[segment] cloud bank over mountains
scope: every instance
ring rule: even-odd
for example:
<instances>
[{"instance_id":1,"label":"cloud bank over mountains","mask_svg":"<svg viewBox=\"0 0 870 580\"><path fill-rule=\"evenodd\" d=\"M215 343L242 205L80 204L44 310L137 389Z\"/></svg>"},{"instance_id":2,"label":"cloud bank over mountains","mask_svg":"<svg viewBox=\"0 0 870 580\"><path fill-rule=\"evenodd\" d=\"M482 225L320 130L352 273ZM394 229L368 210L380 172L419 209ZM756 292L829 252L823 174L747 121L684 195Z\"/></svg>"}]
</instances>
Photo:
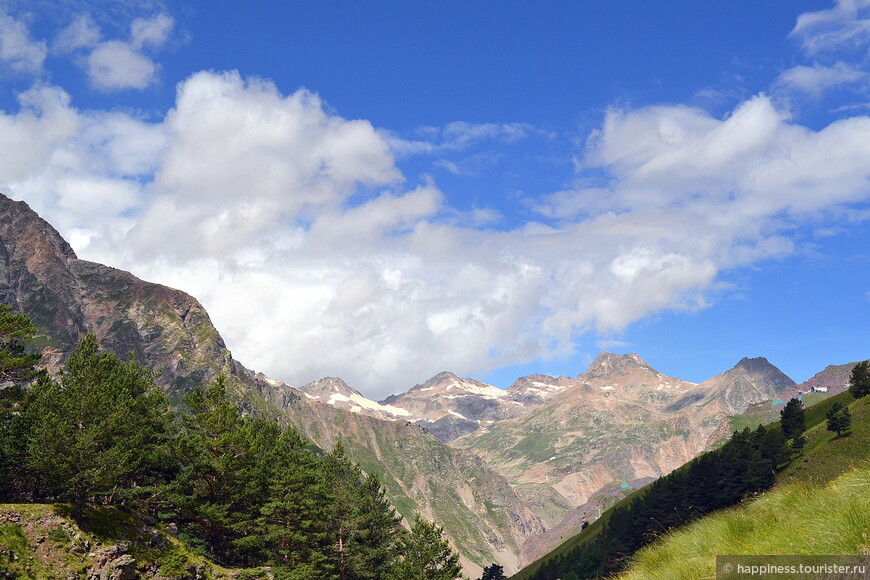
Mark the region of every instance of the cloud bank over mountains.
<instances>
[{"instance_id":1,"label":"cloud bank over mountains","mask_svg":"<svg viewBox=\"0 0 870 580\"><path fill-rule=\"evenodd\" d=\"M183 289L203 301L237 359L276 378L297 384L336 374L371 398L381 397L449 368L462 375L575 352L577 337L591 332L609 341L631 323L658 311L704 309L722 282L722 273L793 253L802 233L837 222L864 223L870 191L870 116L845 117L817 130L799 124L792 109L832 87L851 89L857 99L867 95L868 2L839 1L833 9L799 16L793 34L806 60L772 79L769 91L743 100L723 117L685 104L609 108L600 125L574 150L576 178L561 191L517 200L535 215L518 227L500 225L496 208L459 211L431 177L403 173L403 159L471 148L474 143L519 141L538 130L528 124L459 123L422 129L408 140L364 120L345 119L307 89L284 94L271 81L235 71L196 71L178 84L174 107L157 116L134 111L78 109L72 95L45 74L46 59L65 57L81 69L95 91L141 90L162 81L158 55L175 32L173 18L165 14L133 19L127 37L111 39L84 13L54 38L34 39L26 20L0 13L0 61L9 74L34 76L32 87L18 95L19 109L0 113L0 191L27 202L65 234L81 257L128 269L141 277Z\"/></svg>"}]
</instances>

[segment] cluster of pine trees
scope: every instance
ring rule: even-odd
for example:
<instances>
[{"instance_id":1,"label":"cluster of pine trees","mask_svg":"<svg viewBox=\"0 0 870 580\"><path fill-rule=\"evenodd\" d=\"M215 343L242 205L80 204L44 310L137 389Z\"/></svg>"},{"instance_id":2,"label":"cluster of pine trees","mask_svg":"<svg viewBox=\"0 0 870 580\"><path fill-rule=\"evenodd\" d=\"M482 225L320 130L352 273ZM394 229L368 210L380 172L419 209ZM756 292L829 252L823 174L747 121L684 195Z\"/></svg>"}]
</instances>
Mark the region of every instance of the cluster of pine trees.
<instances>
[{"instance_id":1,"label":"cluster of pine trees","mask_svg":"<svg viewBox=\"0 0 870 580\"><path fill-rule=\"evenodd\" d=\"M755 432L748 428L734 432L730 440L719 449L704 454L670 474L655 481L630 501L613 509L599 535L563 555L549 559L531 578L535 580L573 580L606 576L620 571L634 552L668 530L685 524L718 509L733 505L749 495L766 490L774 483L775 473L793 454L780 426L760 427Z\"/></svg>"},{"instance_id":2,"label":"cluster of pine trees","mask_svg":"<svg viewBox=\"0 0 870 580\"><path fill-rule=\"evenodd\" d=\"M185 539L225 566L240 567L271 565L277 578L304 580L449 580L462 576L457 557L444 539L441 527L417 517L410 531L404 530L377 476L367 475L346 456L340 444L327 454L311 448L296 431L268 419L244 416L230 398L222 378L189 394L180 417L171 411L165 394L156 386L151 372L134 361L124 362L99 348L94 335L88 335L77 347L56 379L34 369L40 358L25 351L36 330L26 317L12 314L8 306L0 305L0 460L0 502L64 502L72 504L75 518L83 518L88 505L122 505L176 524Z\"/></svg>"}]
</instances>

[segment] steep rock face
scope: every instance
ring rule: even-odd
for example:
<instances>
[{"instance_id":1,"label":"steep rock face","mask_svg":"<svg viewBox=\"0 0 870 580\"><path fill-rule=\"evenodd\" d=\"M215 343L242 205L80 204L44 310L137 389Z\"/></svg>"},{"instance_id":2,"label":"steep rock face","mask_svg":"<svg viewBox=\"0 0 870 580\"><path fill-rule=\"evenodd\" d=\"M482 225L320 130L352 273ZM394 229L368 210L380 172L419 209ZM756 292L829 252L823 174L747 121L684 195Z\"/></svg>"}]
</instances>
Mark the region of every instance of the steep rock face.
<instances>
[{"instance_id":1,"label":"steep rock face","mask_svg":"<svg viewBox=\"0 0 870 580\"><path fill-rule=\"evenodd\" d=\"M773 365L764 357L744 358L731 369L700 384L700 388L721 397L719 402L723 411L729 414L740 414L754 404L775 399L779 394L795 387L795 382Z\"/></svg>"},{"instance_id":2,"label":"steep rock face","mask_svg":"<svg viewBox=\"0 0 870 580\"><path fill-rule=\"evenodd\" d=\"M557 525L570 510L588 502L592 495L613 482L629 482L666 473L693 457L707 446L720 425L718 421L706 421L692 409L698 403L683 405L678 412L665 410L687 397L702 398L698 385L666 376L654 370L636 354L624 355L602 353L589 368L547 404L522 417L500 422L452 442L456 447L474 451L505 476L549 527Z\"/></svg>"},{"instance_id":3,"label":"steep rock face","mask_svg":"<svg viewBox=\"0 0 870 580\"><path fill-rule=\"evenodd\" d=\"M43 346L43 364L55 369L87 332L94 333L103 347L125 359L132 352L139 361L156 371L158 382L172 395L178 396L192 385L208 381L221 371L238 378L242 375L203 307L186 293L156 284L145 282L127 272L79 259L53 227L43 220L25 204L0 196L0 301L29 316L37 326Z\"/></svg>"},{"instance_id":4,"label":"steep rock face","mask_svg":"<svg viewBox=\"0 0 870 580\"><path fill-rule=\"evenodd\" d=\"M419 425L404 421L384 421L364 414L352 413L306 398L295 400L282 410L297 428L323 449L331 449L340 439L349 456L368 472L380 474L391 502L405 518L412 519L415 512L440 524L462 556L463 567L467 576L476 577L484 565L494 562L500 563L508 573L516 572L520 546L530 537L544 532L540 519L528 508L506 480L475 455L448 447Z\"/></svg>"},{"instance_id":5,"label":"steep rock face","mask_svg":"<svg viewBox=\"0 0 870 580\"><path fill-rule=\"evenodd\" d=\"M475 456L447 448L422 428L403 422L387 422L316 402L315 396L342 396L350 401L359 394L338 379L326 379L307 386L314 395L249 370L233 359L200 303L183 292L143 281L126 272L79 259L62 237L23 202L16 202L0 195L0 300L31 317L37 326L44 353L43 363L56 369L85 333L93 331L102 346L124 359L132 351L140 362L154 370L159 383L177 403L185 393L226 373L243 409L290 422L326 450L340 437L367 472L381 474L392 502L408 518L416 510L443 526L449 538L463 555L470 576L492 561L502 563L506 570L515 570L520 546L527 537L542 532L540 521L522 502L506 481Z\"/></svg>"}]
</instances>

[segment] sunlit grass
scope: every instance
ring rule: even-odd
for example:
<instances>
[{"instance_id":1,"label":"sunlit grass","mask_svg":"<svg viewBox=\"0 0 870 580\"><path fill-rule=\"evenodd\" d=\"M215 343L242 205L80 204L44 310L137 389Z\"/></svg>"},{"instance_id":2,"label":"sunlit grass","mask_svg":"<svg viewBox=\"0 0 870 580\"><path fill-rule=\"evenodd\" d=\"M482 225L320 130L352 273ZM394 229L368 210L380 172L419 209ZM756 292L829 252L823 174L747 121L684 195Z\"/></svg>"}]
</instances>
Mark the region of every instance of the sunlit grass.
<instances>
[{"instance_id":1,"label":"sunlit grass","mask_svg":"<svg viewBox=\"0 0 870 580\"><path fill-rule=\"evenodd\" d=\"M870 554L870 503L867 499L870 488L870 468L865 467L841 476L824 488L805 483L792 484L769 492L742 506L711 516L672 533L636 554L632 566L622 577L626 579L671 578L715 578L715 555L749 555L776 554L789 555Z\"/></svg>"}]
</instances>

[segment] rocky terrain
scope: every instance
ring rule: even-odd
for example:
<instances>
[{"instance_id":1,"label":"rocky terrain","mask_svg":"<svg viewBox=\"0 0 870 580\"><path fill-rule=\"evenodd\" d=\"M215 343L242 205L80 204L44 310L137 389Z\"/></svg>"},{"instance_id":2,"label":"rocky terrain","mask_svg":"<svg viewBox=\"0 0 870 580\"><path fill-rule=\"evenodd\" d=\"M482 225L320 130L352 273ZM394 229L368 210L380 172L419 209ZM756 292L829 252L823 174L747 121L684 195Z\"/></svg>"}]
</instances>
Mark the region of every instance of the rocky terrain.
<instances>
[{"instance_id":1,"label":"rocky terrain","mask_svg":"<svg viewBox=\"0 0 870 580\"><path fill-rule=\"evenodd\" d=\"M462 379L450 372L442 372L420 385L416 385L404 393L391 396L381 402L407 411L409 416L423 425L444 442L449 442L461 436L503 420L523 416L545 403L551 396L565 388L571 380L564 377L557 378L540 375L519 379L506 391L472 379Z\"/></svg>"},{"instance_id":2,"label":"rocky terrain","mask_svg":"<svg viewBox=\"0 0 870 580\"><path fill-rule=\"evenodd\" d=\"M803 385L797 385L764 358L744 358L731 369L698 385L661 374L635 354L603 353L576 378L535 375L519 378L506 390L446 372L380 402L371 401L338 378L328 377L297 388L250 370L234 360L200 302L183 292L140 280L130 273L79 259L67 242L25 204L0 196L0 300L31 317L40 332L37 339L46 367L54 370L86 332L94 332L101 345L124 359L131 353L156 373L157 380L177 405L189 390L225 373L242 409L292 424L321 449L330 449L338 440L367 472L380 475L393 505L407 519L417 512L439 523L462 556L467 575L475 576L482 566L497 561L508 573L551 547L607 504L691 459L730 433L729 418L752 409L763 421L774 417L783 401L815 386L842 389L852 365L830 366Z\"/></svg>"},{"instance_id":3,"label":"rocky terrain","mask_svg":"<svg viewBox=\"0 0 870 580\"><path fill-rule=\"evenodd\" d=\"M249 370L234 359L200 303L183 292L141 280L127 272L79 259L67 242L23 202L12 201L0 194L0 300L32 318L39 332L37 339L46 367L54 370L86 333L93 332L102 346L125 360L132 352L139 362L154 370L158 382L176 404L194 387L225 373L242 409L291 423L326 450L341 437L358 462L384 479L390 500L404 516L412 518L415 510L440 524L461 553L469 575L492 562L502 563L508 571L515 570L519 547L526 537L543 532L539 519L526 508L503 478L473 455L451 450L419 426L355 414L355 399L364 404L367 400L338 379L318 381L303 391ZM325 394L337 407L316 400Z\"/></svg>"}]
</instances>

